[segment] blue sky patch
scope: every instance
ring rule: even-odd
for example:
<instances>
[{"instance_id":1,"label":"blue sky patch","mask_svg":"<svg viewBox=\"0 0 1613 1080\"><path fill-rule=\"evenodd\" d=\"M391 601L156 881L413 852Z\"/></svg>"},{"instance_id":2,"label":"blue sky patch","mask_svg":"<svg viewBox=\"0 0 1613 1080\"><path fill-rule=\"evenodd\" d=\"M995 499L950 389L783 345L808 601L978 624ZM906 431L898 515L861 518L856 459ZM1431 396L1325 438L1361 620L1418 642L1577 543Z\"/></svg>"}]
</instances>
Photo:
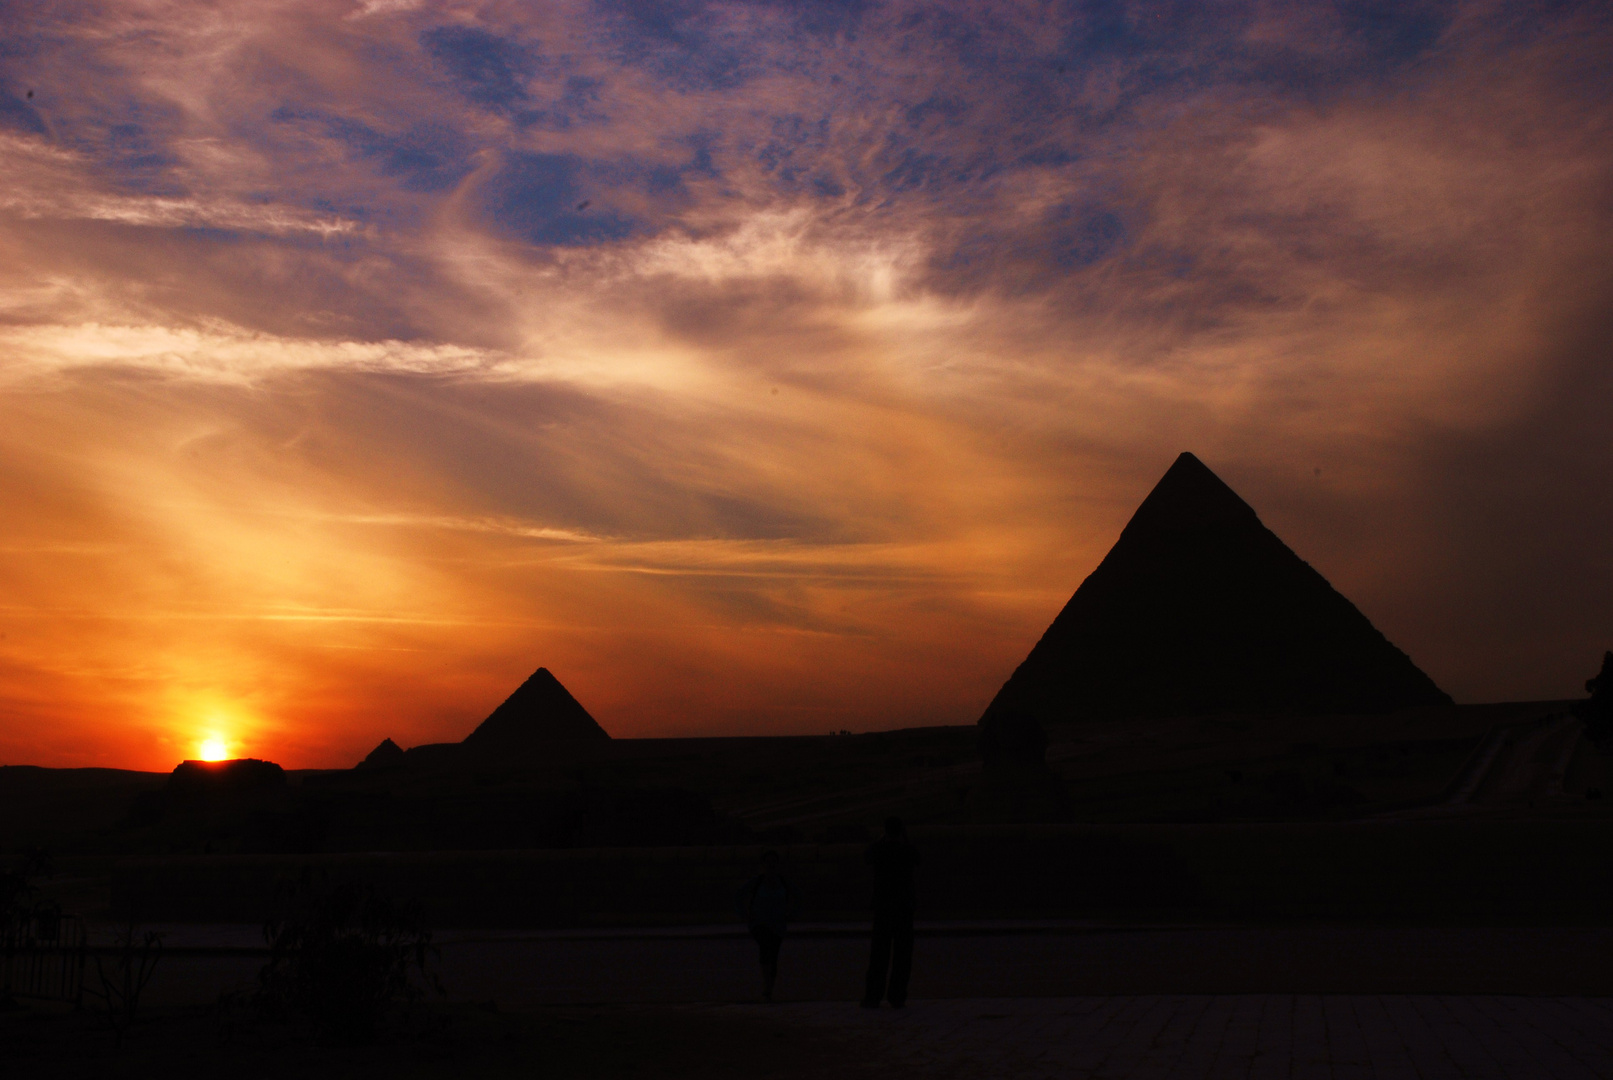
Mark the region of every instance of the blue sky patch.
<instances>
[{"instance_id":1,"label":"blue sky patch","mask_svg":"<svg viewBox=\"0 0 1613 1080\"><path fill-rule=\"evenodd\" d=\"M594 189L586 162L574 155L519 153L509 155L502 169L482 188L483 205L500 230L538 245L575 246L622 239L638 231L633 220L596 203L601 194Z\"/></svg>"},{"instance_id":2,"label":"blue sky patch","mask_svg":"<svg viewBox=\"0 0 1613 1080\"><path fill-rule=\"evenodd\" d=\"M0 82L0 127L38 134L47 134L47 129L41 117L25 96L26 91L15 91Z\"/></svg>"},{"instance_id":3,"label":"blue sky patch","mask_svg":"<svg viewBox=\"0 0 1613 1080\"><path fill-rule=\"evenodd\" d=\"M717 17L710 6L699 0L615 0L603 6L615 13L613 38L626 61L650 69L673 86L688 89L730 89L746 82L764 61L764 50L744 51L717 33Z\"/></svg>"},{"instance_id":4,"label":"blue sky patch","mask_svg":"<svg viewBox=\"0 0 1613 1080\"><path fill-rule=\"evenodd\" d=\"M472 170L475 147L463 133L440 123L425 121L414 123L400 133L384 133L361 121L316 110L283 106L271 112L271 119L281 123L311 122L317 124L327 136L343 144L358 158L374 162L383 175L399 178L407 191L437 192L452 188Z\"/></svg>"},{"instance_id":5,"label":"blue sky patch","mask_svg":"<svg viewBox=\"0 0 1613 1080\"><path fill-rule=\"evenodd\" d=\"M538 57L521 44L478 27L462 26L443 26L424 31L419 37L424 50L446 70L458 91L471 101L495 111L514 111L529 102L525 81L538 67Z\"/></svg>"}]
</instances>

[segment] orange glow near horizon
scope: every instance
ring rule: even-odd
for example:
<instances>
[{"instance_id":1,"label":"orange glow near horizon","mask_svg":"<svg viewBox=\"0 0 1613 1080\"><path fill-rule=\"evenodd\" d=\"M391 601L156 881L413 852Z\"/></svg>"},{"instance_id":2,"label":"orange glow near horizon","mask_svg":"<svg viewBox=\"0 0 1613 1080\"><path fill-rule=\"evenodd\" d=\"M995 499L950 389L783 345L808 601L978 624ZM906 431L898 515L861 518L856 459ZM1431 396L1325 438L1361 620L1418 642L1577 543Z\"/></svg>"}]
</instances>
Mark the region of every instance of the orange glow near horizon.
<instances>
[{"instance_id":1,"label":"orange glow near horizon","mask_svg":"<svg viewBox=\"0 0 1613 1080\"><path fill-rule=\"evenodd\" d=\"M387 737L404 746L461 739L539 666L548 667L613 737L809 733L973 722L1180 451L1192 450L1444 689L1463 702L1575 697L1613 639L1613 448L1612 313L1613 23L1592 3L1518 16L1513 5L1234 3L1208 18L1193 5L721 4L217 2L204 20L174 0L139 4L23 5L0 73L0 763L170 770L178 760L243 752L294 768L350 767Z\"/></svg>"},{"instance_id":2,"label":"orange glow near horizon","mask_svg":"<svg viewBox=\"0 0 1613 1080\"><path fill-rule=\"evenodd\" d=\"M223 761L229 758L228 747L224 740L216 737L205 739L200 745L199 752L199 759L205 761Z\"/></svg>"}]
</instances>

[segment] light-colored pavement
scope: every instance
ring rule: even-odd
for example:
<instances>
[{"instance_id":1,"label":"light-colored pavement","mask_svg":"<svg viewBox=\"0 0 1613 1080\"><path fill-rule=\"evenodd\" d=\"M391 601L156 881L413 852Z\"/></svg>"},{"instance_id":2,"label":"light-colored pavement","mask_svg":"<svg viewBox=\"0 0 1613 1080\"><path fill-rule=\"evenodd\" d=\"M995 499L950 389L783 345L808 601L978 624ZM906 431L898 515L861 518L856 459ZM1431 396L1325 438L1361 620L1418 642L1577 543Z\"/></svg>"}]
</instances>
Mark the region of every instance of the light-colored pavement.
<instances>
[{"instance_id":1,"label":"light-colored pavement","mask_svg":"<svg viewBox=\"0 0 1613 1080\"><path fill-rule=\"evenodd\" d=\"M1284 1078L1295 1080L1445 1080L1604 1080L1613 1074L1613 1003L1606 999L1445 996L1245 996L1144 996L916 1001L903 1010L863 1010L847 1003L727 1007L735 1012L780 1017L805 1028L852 1035L889 1075L968 1080L975 1078L1133 1080L1204 1080Z\"/></svg>"}]
</instances>

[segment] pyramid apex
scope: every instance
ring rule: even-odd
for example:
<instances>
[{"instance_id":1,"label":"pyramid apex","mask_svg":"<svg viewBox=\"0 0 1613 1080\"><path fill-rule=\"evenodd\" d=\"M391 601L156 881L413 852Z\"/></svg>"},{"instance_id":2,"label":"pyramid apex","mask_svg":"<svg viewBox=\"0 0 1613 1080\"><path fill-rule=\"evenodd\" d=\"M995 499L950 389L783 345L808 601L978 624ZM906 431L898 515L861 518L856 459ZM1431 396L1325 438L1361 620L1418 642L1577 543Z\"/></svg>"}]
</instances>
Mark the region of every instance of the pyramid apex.
<instances>
[{"instance_id":1,"label":"pyramid apex","mask_svg":"<svg viewBox=\"0 0 1613 1080\"><path fill-rule=\"evenodd\" d=\"M1369 711L1449 703L1450 699L1342 595L1262 524L1256 512L1195 455L1183 451L1147 495L1104 560L1082 584L987 709L987 717L1008 711L1027 712L1044 722L1103 716L1192 714L1230 710L1260 710L1318 714Z\"/></svg>"},{"instance_id":2,"label":"pyramid apex","mask_svg":"<svg viewBox=\"0 0 1613 1080\"><path fill-rule=\"evenodd\" d=\"M359 763L358 768L382 768L399 764L403 761L405 753L393 740L387 737Z\"/></svg>"},{"instance_id":3,"label":"pyramid apex","mask_svg":"<svg viewBox=\"0 0 1613 1080\"><path fill-rule=\"evenodd\" d=\"M1171 466L1161 478L1161 483L1173 474L1194 476L1198 479L1212 479L1225 486L1218 475L1205 464L1203 460L1190 451L1182 451L1174 460Z\"/></svg>"},{"instance_id":4,"label":"pyramid apex","mask_svg":"<svg viewBox=\"0 0 1613 1080\"><path fill-rule=\"evenodd\" d=\"M463 745L485 751L515 753L588 743L611 741L609 736L548 668L540 666L463 741Z\"/></svg>"},{"instance_id":5,"label":"pyramid apex","mask_svg":"<svg viewBox=\"0 0 1613 1080\"><path fill-rule=\"evenodd\" d=\"M1140 530L1177 530L1229 525L1258 526L1260 521L1254 510L1197 456L1184 450L1176 459L1139 506L1125 532Z\"/></svg>"}]
</instances>

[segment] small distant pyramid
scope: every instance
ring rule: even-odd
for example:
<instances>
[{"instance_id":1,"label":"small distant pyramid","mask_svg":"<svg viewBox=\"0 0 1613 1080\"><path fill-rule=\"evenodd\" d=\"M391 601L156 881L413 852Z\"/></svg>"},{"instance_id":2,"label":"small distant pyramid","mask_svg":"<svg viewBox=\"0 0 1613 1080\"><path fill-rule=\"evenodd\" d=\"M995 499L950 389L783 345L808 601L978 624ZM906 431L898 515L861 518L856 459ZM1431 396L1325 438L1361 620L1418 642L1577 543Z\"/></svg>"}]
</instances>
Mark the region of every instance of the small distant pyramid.
<instances>
[{"instance_id":1,"label":"small distant pyramid","mask_svg":"<svg viewBox=\"0 0 1613 1080\"><path fill-rule=\"evenodd\" d=\"M462 745L481 754L519 755L531 752L610 742L611 738L553 675L541 667L462 741Z\"/></svg>"},{"instance_id":2,"label":"small distant pyramid","mask_svg":"<svg viewBox=\"0 0 1613 1080\"><path fill-rule=\"evenodd\" d=\"M1451 699L1376 629L1362 613L1261 523L1254 510L1191 453L1182 453L1143 502L1107 556L1080 587L988 707L985 716L1022 711L1044 722L1110 717L1184 715L1231 711L1263 711L1312 714L1371 712L1449 703Z\"/></svg>"},{"instance_id":3,"label":"small distant pyramid","mask_svg":"<svg viewBox=\"0 0 1613 1080\"><path fill-rule=\"evenodd\" d=\"M382 769L402 765L405 758L405 752L392 740L388 736L356 767L362 769Z\"/></svg>"}]
</instances>

